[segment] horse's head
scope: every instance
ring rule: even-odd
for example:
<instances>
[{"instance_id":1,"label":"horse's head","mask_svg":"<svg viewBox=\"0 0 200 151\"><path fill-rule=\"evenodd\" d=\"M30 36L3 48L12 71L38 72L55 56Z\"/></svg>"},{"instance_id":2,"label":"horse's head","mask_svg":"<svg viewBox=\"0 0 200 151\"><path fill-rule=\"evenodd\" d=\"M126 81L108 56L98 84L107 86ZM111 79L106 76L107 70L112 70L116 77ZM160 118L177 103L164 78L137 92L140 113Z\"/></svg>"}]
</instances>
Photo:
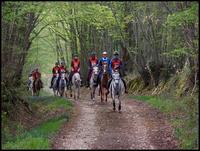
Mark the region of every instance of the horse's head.
<instances>
[{"instance_id":1,"label":"horse's head","mask_svg":"<svg viewBox=\"0 0 200 151\"><path fill-rule=\"evenodd\" d=\"M98 66L94 66L92 71L94 75L98 75L99 69L98 71Z\"/></svg>"},{"instance_id":2,"label":"horse's head","mask_svg":"<svg viewBox=\"0 0 200 151\"><path fill-rule=\"evenodd\" d=\"M76 83L80 83L81 81L80 74L78 72L74 74L74 82Z\"/></svg>"},{"instance_id":3,"label":"horse's head","mask_svg":"<svg viewBox=\"0 0 200 151\"><path fill-rule=\"evenodd\" d=\"M59 76L59 74L57 70L56 72L56 78L60 77Z\"/></svg>"},{"instance_id":4,"label":"horse's head","mask_svg":"<svg viewBox=\"0 0 200 151\"><path fill-rule=\"evenodd\" d=\"M61 72L61 78L64 79L65 79L65 72Z\"/></svg>"},{"instance_id":5,"label":"horse's head","mask_svg":"<svg viewBox=\"0 0 200 151\"><path fill-rule=\"evenodd\" d=\"M92 76L96 82L98 76L99 70L98 66L93 66L92 71Z\"/></svg>"},{"instance_id":6,"label":"horse's head","mask_svg":"<svg viewBox=\"0 0 200 151\"><path fill-rule=\"evenodd\" d=\"M108 65L105 61L103 64L103 73L107 73L108 69Z\"/></svg>"},{"instance_id":7,"label":"horse's head","mask_svg":"<svg viewBox=\"0 0 200 151\"><path fill-rule=\"evenodd\" d=\"M114 70L112 74L112 79L114 80L115 84L119 84L120 76L119 72L117 71L119 70Z\"/></svg>"}]
</instances>

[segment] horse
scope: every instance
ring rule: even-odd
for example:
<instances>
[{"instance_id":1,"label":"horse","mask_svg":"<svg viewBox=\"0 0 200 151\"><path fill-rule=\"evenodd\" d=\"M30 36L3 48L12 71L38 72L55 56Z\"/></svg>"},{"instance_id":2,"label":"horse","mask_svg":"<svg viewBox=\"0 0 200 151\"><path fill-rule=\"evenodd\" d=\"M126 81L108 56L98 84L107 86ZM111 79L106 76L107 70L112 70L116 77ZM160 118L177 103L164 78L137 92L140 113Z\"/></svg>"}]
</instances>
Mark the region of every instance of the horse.
<instances>
[{"instance_id":1,"label":"horse","mask_svg":"<svg viewBox=\"0 0 200 151\"><path fill-rule=\"evenodd\" d=\"M58 88L60 96L62 97L65 91L66 86L67 84L65 78L66 74L65 76L65 72L61 72L61 77L59 81L59 88Z\"/></svg>"},{"instance_id":2,"label":"horse","mask_svg":"<svg viewBox=\"0 0 200 151\"><path fill-rule=\"evenodd\" d=\"M33 95L37 94L35 95L38 96L39 96L40 89L42 88L42 82L40 78L37 78L33 83Z\"/></svg>"},{"instance_id":3,"label":"horse","mask_svg":"<svg viewBox=\"0 0 200 151\"><path fill-rule=\"evenodd\" d=\"M56 72L56 77L54 78L52 88L53 88L54 96L58 95L58 87L57 82L58 84L59 74L57 70Z\"/></svg>"},{"instance_id":4,"label":"horse","mask_svg":"<svg viewBox=\"0 0 200 151\"><path fill-rule=\"evenodd\" d=\"M111 95L113 102L113 109L115 112L115 103L116 95L119 101L118 111L121 112L121 101L120 97L124 94L124 89L125 91L124 87L125 89L123 82L120 77L119 71L118 70L114 70L112 73L112 79L109 89L111 93Z\"/></svg>"},{"instance_id":5,"label":"horse","mask_svg":"<svg viewBox=\"0 0 200 151\"><path fill-rule=\"evenodd\" d=\"M72 89L74 93L74 99L76 100L80 98L80 89L81 81L80 74L77 72L73 74L72 79L72 84L71 97L72 95Z\"/></svg>"},{"instance_id":6,"label":"horse","mask_svg":"<svg viewBox=\"0 0 200 151\"><path fill-rule=\"evenodd\" d=\"M33 97L34 94L33 89L33 81L34 81L32 76L30 76L28 82L28 90L31 91Z\"/></svg>"},{"instance_id":7,"label":"horse","mask_svg":"<svg viewBox=\"0 0 200 151\"><path fill-rule=\"evenodd\" d=\"M107 63L103 63L103 69L102 73L103 71L100 81L100 88L101 102L103 102L105 100L107 103L108 88L107 88L109 77L108 68L108 64Z\"/></svg>"},{"instance_id":8,"label":"horse","mask_svg":"<svg viewBox=\"0 0 200 151\"><path fill-rule=\"evenodd\" d=\"M92 69L92 74L90 80L90 84L91 98L94 102L95 99L95 91L98 85L97 81L98 75L98 66L93 66Z\"/></svg>"}]
</instances>

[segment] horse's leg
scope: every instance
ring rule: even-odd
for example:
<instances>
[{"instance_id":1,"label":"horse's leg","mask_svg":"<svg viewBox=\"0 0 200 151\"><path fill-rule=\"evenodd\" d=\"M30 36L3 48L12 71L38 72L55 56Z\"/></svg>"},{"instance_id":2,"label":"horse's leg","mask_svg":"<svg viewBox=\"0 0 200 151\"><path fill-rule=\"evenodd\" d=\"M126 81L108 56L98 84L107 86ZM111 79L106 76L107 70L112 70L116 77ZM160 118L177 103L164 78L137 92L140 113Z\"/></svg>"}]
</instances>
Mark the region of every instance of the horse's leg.
<instances>
[{"instance_id":1,"label":"horse's leg","mask_svg":"<svg viewBox=\"0 0 200 151\"><path fill-rule=\"evenodd\" d=\"M113 109L115 112L115 98L113 96Z\"/></svg>"},{"instance_id":2,"label":"horse's leg","mask_svg":"<svg viewBox=\"0 0 200 151\"><path fill-rule=\"evenodd\" d=\"M99 97L101 92L100 86L99 84Z\"/></svg>"},{"instance_id":3,"label":"horse's leg","mask_svg":"<svg viewBox=\"0 0 200 151\"><path fill-rule=\"evenodd\" d=\"M90 87L91 100L93 100L93 86Z\"/></svg>"},{"instance_id":4,"label":"horse's leg","mask_svg":"<svg viewBox=\"0 0 200 151\"><path fill-rule=\"evenodd\" d=\"M103 96L102 98L103 92L102 91L102 87L100 85L100 91L101 99L101 103L103 100Z\"/></svg>"},{"instance_id":5,"label":"horse's leg","mask_svg":"<svg viewBox=\"0 0 200 151\"><path fill-rule=\"evenodd\" d=\"M107 98L108 92L107 94L108 90L106 89L105 88L106 92L105 94L106 100L107 103Z\"/></svg>"},{"instance_id":6,"label":"horse's leg","mask_svg":"<svg viewBox=\"0 0 200 151\"><path fill-rule=\"evenodd\" d=\"M96 87L94 87L93 90L93 98L95 101L95 93Z\"/></svg>"},{"instance_id":7,"label":"horse's leg","mask_svg":"<svg viewBox=\"0 0 200 151\"><path fill-rule=\"evenodd\" d=\"M104 101L106 101L106 88L104 88Z\"/></svg>"},{"instance_id":8,"label":"horse's leg","mask_svg":"<svg viewBox=\"0 0 200 151\"><path fill-rule=\"evenodd\" d=\"M70 83L70 97L72 97L72 87Z\"/></svg>"},{"instance_id":9,"label":"horse's leg","mask_svg":"<svg viewBox=\"0 0 200 151\"><path fill-rule=\"evenodd\" d=\"M75 93L75 88L73 87L74 98L76 101L76 93L75 95L76 91Z\"/></svg>"},{"instance_id":10,"label":"horse's leg","mask_svg":"<svg viewBox=\"0 0 200 151\"><path fill-rule=\"evenodd\" d=\"M119 112L121 112L121 100L119 95L118 94L119 106L118 108Z\"/></svg>"},{"instance_id":11,"label":"horse's leg","mask_svg":"<svg viewBox=\"0 0 200 151\"><path fill-rule=\"evenodd\" d=\"M78 99L80 99L80 86L78 86Z\"/></svg>"},{"instance_id":12,"label":"horse's leg","mask_svg":"<svg viewBox=\"0 0 200 151\"><path fill-rule=\"evenodd\" d=\"M65 94L66 99L67 97L67 89L66 87Z\"/></svg>"}]
</instances>

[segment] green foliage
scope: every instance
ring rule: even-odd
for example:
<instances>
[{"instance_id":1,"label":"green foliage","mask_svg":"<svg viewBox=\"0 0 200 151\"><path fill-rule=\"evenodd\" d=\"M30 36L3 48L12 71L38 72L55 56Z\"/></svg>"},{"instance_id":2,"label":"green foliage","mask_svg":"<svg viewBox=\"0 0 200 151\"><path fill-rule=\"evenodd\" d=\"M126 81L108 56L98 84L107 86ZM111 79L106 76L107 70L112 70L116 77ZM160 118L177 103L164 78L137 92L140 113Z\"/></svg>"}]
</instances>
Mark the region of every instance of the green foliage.
<instances>
[{"instance_id":1,"label":"green foliage","mask_svg":"<svg viewBox=\"0 0 200 151\"><path fill-rule=\"evenodd\" d=\"M66 100L66 99L57 98L56 101L55 101L52 103L46 106L46 109L49 110L53 110L57 108L63 108L67 109L71 107L72 107L72 106L71 102Z\"/></svg>"},{"instance_id":2,"label":"green foliage","mask_svg":"<svg viewBox=\"0 0 200 151\"><path fill-rule=\"evenodd\" d=\"M61 116L51 119L34 128L30 131L28 131L18 136L12 141L6 142L8 143L3 144L3 149L50 149L50 143L48 138L57 132L63 123L64 122L66 121L68 117L65 115L61 115Z\"/></svg>"},{"instance_id":3,"label":"green foliage","mask_svg":"<svg viewBox=\"0 0 200 151\"><path fill-rule=\"evenodd\" d=\"M16 24L19 28L20 26L18 25L24 26L25 24L24 20L25 20L27 14L31 13L35 13L36 14L40 13L43 8L44 4L40 2L39 3L37 2L5 2L3 6L2 13L3 14L2 18L6 23L6 21L9 22L15 21Z\"/></svg>"},{"instance_id":4,"label":"green foliage","mask_svg":"<svg viewBox=\"0 0 200 151\"><path fill-rule=\"evenodd\" d=\"M168 113L175 111L175 107L176 109L179 104L180 106L180 103L176 101L177 102L175 102L168 100L164 100L160 98L153 96L133 96L132 98L144 101L148 103L153 107L157 108L163 112Z\"/></svg>"},{"instance_id":5,"label":"green foliage","mask_svg":"<svg viewBox=\"0 0 200 151\"><path fill-rule=\"evenodd\" d=\"M34 137L31 136L27 137L23 139L18 140L14 142L9 142L4 145L3 144L3 149L50 149L49 141L47 139L40 137Z\"/></svg>"},{"instance_id":6,"label":"green foliage","mask_svg":"<svg viewBox=\"0 0 200 151\"><path fill-rule=\"evenodd\" d=\"M171 51L165 52L162 54L167 56L174 57L179 57L184 55L187 56L185 55L190 55L189 51L190 53L190 50L186 48L177 48Z\"/></svg>"},{"instance_id":7,"label":"green foliage","mask_svg":"<svg viewBox=\"0 0 200 151\"><path fill-rule=\"evenodd\" d=\"M178 12L171 14L168 15L167 22L166 22L169 26L174 27L182 26L188 24L190 24L198 22L198 3L194 2L191 7L183 11Z\"/></svg>"},{"instance_id":8,"label":"green foliage","mask_svg":"<svg viewBox=\"0 0 200 151\"><path fill-rule=\"evenodd\" d=\"M3 149L50 149L51 147L51 143L49 140L60 128L63 123L67 121L69 117L66 113L62 113L62 114L42 122L42 123L35 127L30 130L26 130L20 125L19 124L15 126L17 131L15 136L12 134L9 127L5 127L2 132L3 132ZM68 109L72 106L71 102L70 102L63 98L57 97L48 96L45 96L41 97L31 97L29 98L29 102L34 109L37 104L38 109L43 110L42 114L45 114L46 111L51 112L54 110L64 108L64 109ZM4 118L4 122L7 119L5 118ZM6 124L5 122L3 123Z\"/></svg>"}]
</instances>

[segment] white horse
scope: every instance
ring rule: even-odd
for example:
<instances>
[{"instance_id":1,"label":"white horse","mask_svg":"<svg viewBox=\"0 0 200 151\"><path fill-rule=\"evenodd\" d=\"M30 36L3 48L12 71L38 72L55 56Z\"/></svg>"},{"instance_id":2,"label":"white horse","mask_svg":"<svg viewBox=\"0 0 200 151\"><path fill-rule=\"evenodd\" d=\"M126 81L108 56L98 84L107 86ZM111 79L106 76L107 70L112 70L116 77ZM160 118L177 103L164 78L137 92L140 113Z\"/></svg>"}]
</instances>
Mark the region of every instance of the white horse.
<instances>
[{"instance_id":1,"label":"white horse","mask_svg":"<svg viewBox=\"0 0 200 151\"><path fill-rule=\"evenodd\" d=\"M81 81L80 74L77 72L73 74L75 75L72 76L72 90L74 94L74 99L76 100L80 98L80 89Z\"/></svg>"},{"instance_id":2,"label":"white horse","mask_svg":"<svg viewBox=\"0 0 200 151\"><path fill-rule=\"evenodd\" d=\"M94 102L95 99L95 91L98 85L97 83L98 73L98 66L93 66L92 70L92 74L90 80L90 84L91 98Z\"/></svg>"},{"instance_id":3,"label":"white horse","mask_svg":"<svg viewBox=\"0 0 200 151\"><path fill-rule=\"evenodd\" d=\"M66 88L66 82L65 78L66 76L65 72L61 72L61 77L59 81L59 92L60 96L63 96L64 93Z\"/></svg>"},{"instance_id":4,"label":"white horse","mask_svg":"<svg viewBox=\"0 0 200 151\"><path fill-rule=\"evenodd\" d=\"M53 88L54 96L58 95L58 88L57 83L59 76L59 74L57 70L56 72L56 77L54 78L52 88Z\"/></svg>"},{"instance_id":5,"label":"white horse","mask_svg":"<svg viewBox=\"0 0 200 151\"><path fill-rule=\"evenodd\" d=\"M120 98L124 93L125 88L123 82L120 77L120 75L118 71L119 70L114 70L116 71L112 71L112 79L109 90L110 90L112 99L113 101L113 109L115 112L115 100L117 96L119 103L118 110L120 113L121 109L121 100Z\"/></svg>"},{"instance_id":6,"label":"white horse","mask_svg":"<svg viewBox=\"0 0 200 151\"><path fill-rule=\"evenodd\" d=\"M30 83L28 87L28 90L31 91L33 97L34 94L33 91L33 77L31 75L29 78Z\"/></svg>"}]
</instances>

